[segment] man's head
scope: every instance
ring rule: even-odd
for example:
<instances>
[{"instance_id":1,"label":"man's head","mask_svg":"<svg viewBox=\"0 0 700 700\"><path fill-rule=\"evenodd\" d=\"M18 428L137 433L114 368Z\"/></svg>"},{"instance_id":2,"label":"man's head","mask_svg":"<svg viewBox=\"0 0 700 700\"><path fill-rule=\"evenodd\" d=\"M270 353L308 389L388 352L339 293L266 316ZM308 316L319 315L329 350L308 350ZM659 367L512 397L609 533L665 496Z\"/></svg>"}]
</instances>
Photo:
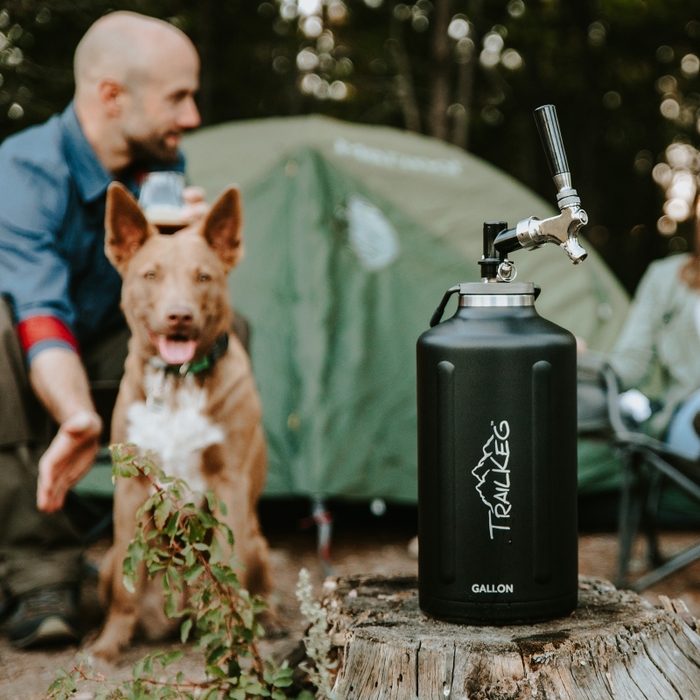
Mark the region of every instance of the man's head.
<instances>
[{"instance_id":1,"label":"man's head","mask_svg":"<svg viewBox=\"0 0 700 700\"><path fill-rule=\"evenodd\" d=\"M153 158L166 162L176 160L179 140L182 133L199 125L200 118L193 98L198 88L199 59L194 46L184 33L166 22L130 12L116 12L103 17L92 25L79 44L75 53L76 109L89 140L104 141L106 147L119 152L124 165L141 158ZM101 143L94 144L99 154Z\"/></svg>"}]
</instances>

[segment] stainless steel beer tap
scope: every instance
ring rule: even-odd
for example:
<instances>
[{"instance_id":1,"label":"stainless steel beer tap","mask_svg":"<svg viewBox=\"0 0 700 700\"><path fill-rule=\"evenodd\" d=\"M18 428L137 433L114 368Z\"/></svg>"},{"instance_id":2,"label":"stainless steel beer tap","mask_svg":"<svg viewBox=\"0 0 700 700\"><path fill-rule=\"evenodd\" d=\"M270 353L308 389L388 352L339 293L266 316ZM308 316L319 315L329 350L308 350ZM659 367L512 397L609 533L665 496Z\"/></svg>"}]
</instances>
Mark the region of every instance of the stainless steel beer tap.
<instances>
[{"instance_id":1,"label":"stainless steel beer tap","mask_svg":"<svg viewBox=\"0 0 700 700\"><path fill-rule=\"evenodd\" d=\"M494 248L505 258L509 252L521 249L535 249L548 242L556 243L564 249L574 264L582 262L588 255L578 241L578 233L581 227L588 222L588 215L581 206L581 202L576 190L572 187L571 176L554 105L545 105L535 109L534 116L557 191L557 203L561 213L557 216L542 220L533 216L518 222L515 228L502 231L494 240Z\"/></svg>"}]
</instances>

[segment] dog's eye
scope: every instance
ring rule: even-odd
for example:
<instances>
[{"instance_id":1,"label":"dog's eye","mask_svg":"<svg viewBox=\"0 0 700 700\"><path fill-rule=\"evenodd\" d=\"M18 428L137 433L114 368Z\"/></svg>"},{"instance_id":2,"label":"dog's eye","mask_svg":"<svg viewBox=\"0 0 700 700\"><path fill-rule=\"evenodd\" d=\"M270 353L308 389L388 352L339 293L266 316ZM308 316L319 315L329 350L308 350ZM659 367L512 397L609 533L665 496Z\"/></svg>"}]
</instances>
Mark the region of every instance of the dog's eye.
<instances>
[{"instance_id":1,"label":"dog's eye","mask_svg":"<svg viewBox=\"0 0 700 700\"><path fill-rule=\"evenodd\" d=\"M151 270L149 270L144 274L144 278L150 280L155 280L156 278L156 272Z\"/></svg>"},{"instance_id":2,"label":"dog's eye","mask_svg":"<svg viewBox=\"0 0 700 700\"><path fill-rule=\"evenodd\" d=\"M199 273L197 279L198 282L206 282L211 281L212 277L207 273Z\"/></svg>"}]
</instances>

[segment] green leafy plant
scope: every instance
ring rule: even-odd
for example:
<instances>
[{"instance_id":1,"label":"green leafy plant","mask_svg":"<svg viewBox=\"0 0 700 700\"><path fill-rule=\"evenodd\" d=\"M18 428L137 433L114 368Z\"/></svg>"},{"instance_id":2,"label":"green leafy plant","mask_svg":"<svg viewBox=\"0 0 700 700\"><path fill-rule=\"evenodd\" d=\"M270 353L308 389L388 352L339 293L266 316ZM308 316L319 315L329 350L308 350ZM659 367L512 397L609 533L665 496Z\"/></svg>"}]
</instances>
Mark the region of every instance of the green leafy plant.
<instances>
[{"instance_id":1,"label":"green leafy plant","mask_svg":"<svg viewBox=\"0 0 700 700\"><path fill-rule=\"evenodd\" d=\"M309 573L306 569L301 569L297 586L296 597L300 601L301 611L310 624L304 639L307 655L313 665L304 664L300 666L308 675L312 683L318 688L319 696L331 700L336 700L339 696L333 689L337 666L337 661L331 661L331 641L328 631L328 621L326 613L317 600L314 599Z\"/></svg>"},{"instance_id":2,"label":"green leafy plant","mask_svg":"<svg viewBox=\"0 0 700 700\"><path fill-rule=\"evenodd\" d=\"M182 657L183 652L154 651L137 664L129 681L111 681L93 670L87 659L67 673L64 669L48 691L50 700L67 700L88 686L96 700L128 698L132 700L184 698L191 700L244 700L251 698L285 699L292 683L292 669L261 657L257 644L264 631L259 619L266 603L242 589L236 571L237 563L232 554L233 532L213 515L217 512L226 513L225 505L217 500L213 492L193 496L183 481L167 477L148 456L139 456L128 446L112 446L113 478L143 477L149 481L153 493L139 511L140 526L123 563L124 582L128 589L134 591L140 565L144 563L149 576L160 575L165 596L165 613L172 618L182 618L180 635L183 642L194 636L205 657L205 680L191 681L181 673L169 673L169 666ZM203 508L196 504L203 500Z\"/></svg>"}]
</instances>

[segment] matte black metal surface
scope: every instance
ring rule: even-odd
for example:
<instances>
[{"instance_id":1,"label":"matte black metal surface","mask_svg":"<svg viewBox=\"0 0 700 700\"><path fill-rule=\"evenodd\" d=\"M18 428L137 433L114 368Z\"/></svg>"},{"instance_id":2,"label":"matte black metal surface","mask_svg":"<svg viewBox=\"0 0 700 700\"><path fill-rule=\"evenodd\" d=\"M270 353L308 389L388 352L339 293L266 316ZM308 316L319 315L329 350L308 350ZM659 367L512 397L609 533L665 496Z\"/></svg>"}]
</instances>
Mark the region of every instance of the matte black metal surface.
<instances>
[{"instance_id":1,"label":"matte black metal surface","mask_svg":"<svg viewBox=\"0 0 700 700\"><path fill-rule=\"evenodd\" d=\"M420 605L428 614L467 622L498 623L537 620L566 614L575 607L577 586L576 449L576 353L573 335L540 317L533 307L481 308L458 308L455 316L423 334L418 343L419 581Z\"/></svg>"}]
</instances>

